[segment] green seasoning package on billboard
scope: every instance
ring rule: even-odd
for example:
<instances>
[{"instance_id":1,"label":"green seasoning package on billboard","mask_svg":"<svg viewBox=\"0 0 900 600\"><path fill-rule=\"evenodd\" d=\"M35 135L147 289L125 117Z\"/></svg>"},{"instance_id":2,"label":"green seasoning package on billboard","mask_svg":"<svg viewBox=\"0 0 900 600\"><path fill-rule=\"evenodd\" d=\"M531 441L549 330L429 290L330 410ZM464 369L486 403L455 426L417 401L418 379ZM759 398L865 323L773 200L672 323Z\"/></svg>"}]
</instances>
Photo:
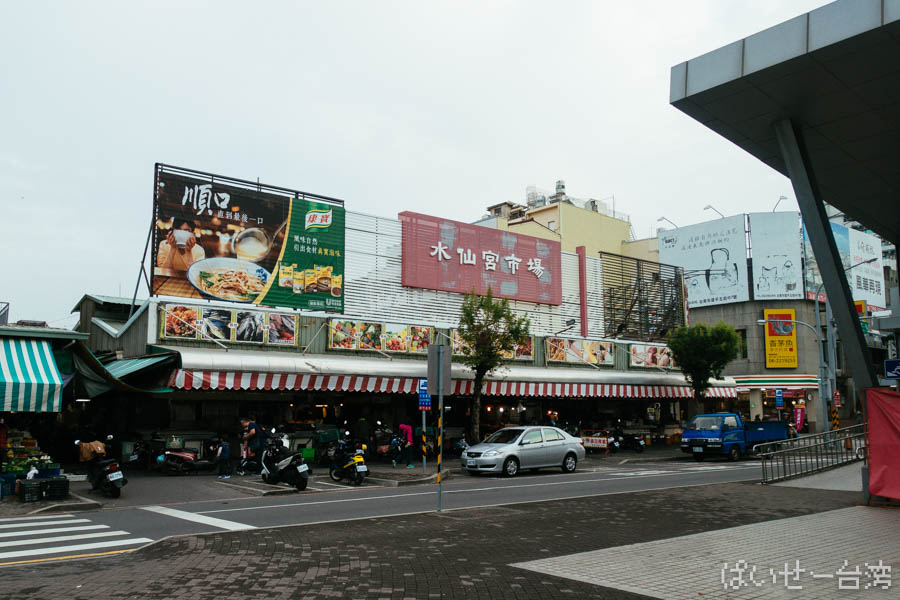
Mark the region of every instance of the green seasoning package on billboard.
<instances>
[{"instance_id":1,"label":"green seasoning package on billboard","mask_svg":"<svg viewBox=\"0 0 900 600\"><path fill-rule=\"evenodd\" d=\"M291 205L286 238L277 262L277 277L273 277L256 303L277 306L287 306L333 312L343 312L343 287L345 247L345 213L342 207L300 199L293 199Z\"/></svg>"},{"instance_id":2,"label":"green seasoning package on billboard","mask_svg":"<svg viewBox=\"0 0 900 600\"><path fill-rule=\"evenodd\" d=\"M341 201L276 187L157 164L153 256L153 295L207 299L343 313L345 216ZM277 323L277 343L288 343L289 321ZM234 335L237 341L261 341L255 333L251 334L246 327ZM218 331L212 337L225 339L230 332ZM223 315L217 315L217 327L225 324Z\"/></svg>"}]
</instances>

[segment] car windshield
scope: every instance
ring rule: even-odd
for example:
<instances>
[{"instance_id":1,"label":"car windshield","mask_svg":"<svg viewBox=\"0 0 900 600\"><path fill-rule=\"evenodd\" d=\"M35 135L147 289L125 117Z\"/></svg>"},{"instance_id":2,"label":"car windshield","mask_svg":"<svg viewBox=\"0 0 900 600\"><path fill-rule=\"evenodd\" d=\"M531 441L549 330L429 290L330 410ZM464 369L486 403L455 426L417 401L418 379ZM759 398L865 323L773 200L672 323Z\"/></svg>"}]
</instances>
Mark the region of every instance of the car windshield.
<instances>
[{"instance_id":1,"label":"car windshield","mask_svg":"<svg viewBox=\"0 0 900 600\"><path fill-rule=\"evenodd\" d=\"M485 440L484 443L495 444L509 444L516 440L522 433L523 429L504 429L494 433Z\"/></svg>"},{"instance_id":2,"label":"car windshield","mask_svg":"<svg viewBox=\"0 0 900 600\"><path fill-rule=\"evenodd\" d=\"M693 419L687 428L694 430L701 430L713 431L721 429L722 417L708 416L698 416Z\"/></svg>"}]
</instances>

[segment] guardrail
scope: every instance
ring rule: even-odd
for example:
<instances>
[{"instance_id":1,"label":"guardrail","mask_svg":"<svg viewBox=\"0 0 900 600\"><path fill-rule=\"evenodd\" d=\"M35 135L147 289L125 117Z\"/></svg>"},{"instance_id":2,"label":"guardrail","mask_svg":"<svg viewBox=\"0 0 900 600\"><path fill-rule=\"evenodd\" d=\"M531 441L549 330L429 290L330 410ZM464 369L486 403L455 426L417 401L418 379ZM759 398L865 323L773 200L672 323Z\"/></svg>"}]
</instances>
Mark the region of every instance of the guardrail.
<instances>
[{"instance_id":1,"label":"guardrail","mask_svg":"<svg viewBox=\"0 0 900 600\"><path fill-rule=\"evenodd\" d=\"M845 465L861 460L866 460L866 426L862 424L826 432L757 445L752 449L760 456L762 464L762 483L771 483L811 474Z\"/></svg>"}]
</instances>

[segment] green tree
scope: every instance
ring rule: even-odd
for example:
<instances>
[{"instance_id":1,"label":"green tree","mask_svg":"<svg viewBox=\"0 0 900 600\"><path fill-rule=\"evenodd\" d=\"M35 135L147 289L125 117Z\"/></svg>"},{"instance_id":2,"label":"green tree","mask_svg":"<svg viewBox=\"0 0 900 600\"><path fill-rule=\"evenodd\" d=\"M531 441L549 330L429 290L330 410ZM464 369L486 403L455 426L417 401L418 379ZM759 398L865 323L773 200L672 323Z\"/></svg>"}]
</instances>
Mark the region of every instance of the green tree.
<instances>
[{"instance_id":1,"label":"green tree","mask_svg":"<svg viewBox=\"0 0 900 600\"><path fill-rule=\"evenodd\" d=\"M527 318L516 316L510 308L507 299L494 299L490 287L486 295L480 296L473 291L466 294L463 301L457 334L463 343L461 361L473 370L475 376L470 425L473 443L480 441L480 420L481 396L484 379L502 365L504 353L513 352L519 344L525 342L529 334L530 323Z\"/></svg>"},{"instance_id":2,"label":"green tree","mask_svg":"<svg viewBox=\"0 0 900 600\"><path fill-rule=\"evenodd\" d=\"M671 333L667 342L676 363L682 371L687 382L691 385L694 395L694 403L688 412L691 417L701 409L706 413L712 408L706 403L705 394L710 386L709 378L719 378L724 369L739 353L741 346L741 338L731 325L721 321L714 326L701 323L691 326L682 326Z\"/></svg>"}]
</instances>

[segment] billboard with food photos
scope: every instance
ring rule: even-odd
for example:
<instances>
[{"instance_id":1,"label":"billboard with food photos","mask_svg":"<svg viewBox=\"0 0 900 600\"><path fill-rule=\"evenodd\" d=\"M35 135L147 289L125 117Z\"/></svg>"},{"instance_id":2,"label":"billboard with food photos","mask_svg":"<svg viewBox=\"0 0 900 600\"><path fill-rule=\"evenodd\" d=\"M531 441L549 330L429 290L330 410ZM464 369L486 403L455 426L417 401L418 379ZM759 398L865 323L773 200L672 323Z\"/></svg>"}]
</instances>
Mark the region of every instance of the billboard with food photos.
<instances>
[{"instance_id":1,"label":"billboard with food photos","mask_svg":"<svg viewBox=\"0 0 900 600\"><path fill-rule=\"evenodd\" d=\"M629 353L631 367L664 368L672 369L677 368L670 349L664 345L636 344L630 344Z\"/></svg>"},{"instance_id":2,"label":"billboard with food photos","mask_svg":"<svg viewBox=\"0 0 900 600\"><path fill-rule=\"evenodd\" d=\"M172 167L157 165L153 236L153 294L343 313L344 293L345 215L342 202L320 196Z\"/></svg>"},{"instance_id":3,"label":"billboard with food photos","mask_svg":"<svg viewBox=\"0 0 900 600\"><path fill-rule=\"evenodd\" d=\"M215 343L263 344L277 346L295 346L298 315L258 310L237 310L176 304L160 305L160 338L167 340L192 340Z\"/></svg>"},{"instance_id":4,"label":"billboard with food photos","mask_svg":"<svg viewBox=\"0 0 900 600\"><path fill-rule=\"evenodd\" d=\"M333 350L365 350L417 354L427 354L427 349L434 341L435 331L433 327L391 323L366 322L338 319L329 321L329 348Z\"/></svg>"},{"instance_id":5,"label":"billboard with food photos","mask_svg":"<svg viewBox=\"0 0 900 600\"><path fill-rule=\"evenodd\" d=\"M682 267L684 271L684 278L689 308L748 301L749 295L744 214L659 232L658 236L659 258L660 263Z\"/></svg>"},{"instance_id":6,"label":"billboard with food photos","mask_svg":"<svg viewBox=\"0 0 900 600\"><path fill-rule=\"evenodd\" d=\"M548 362L588 363L603 366L615 366L615 342L607 341L551 337L546 340Z\"/></svg>"},{"instance_id":7,"label":"billboard with food photos","mask_svg":"<svg viewBox=\"0 0 900 600\"><path fill-rule=\"evenodd\" d=\"M764 309L764 318L766 322L764 335L766 368L798 368L797 336L795 320L795 309Z\"/></svg>"},{"instance_id":8,"label":"billboard with food photos","mask_svg":"<svg viewBox=\"0 0 900 600\"><path fill-rule=\"evenodd\" d=\"M501 358L508 360L515 360L532 361L534 358L534 338L530 335L526 340L519 344L514 350L501 352ZM450 329L450 339L452 350L452 355L457 356L464 356L466 345L463 341L457 329Z\"/></svg>"}]
</instances>

